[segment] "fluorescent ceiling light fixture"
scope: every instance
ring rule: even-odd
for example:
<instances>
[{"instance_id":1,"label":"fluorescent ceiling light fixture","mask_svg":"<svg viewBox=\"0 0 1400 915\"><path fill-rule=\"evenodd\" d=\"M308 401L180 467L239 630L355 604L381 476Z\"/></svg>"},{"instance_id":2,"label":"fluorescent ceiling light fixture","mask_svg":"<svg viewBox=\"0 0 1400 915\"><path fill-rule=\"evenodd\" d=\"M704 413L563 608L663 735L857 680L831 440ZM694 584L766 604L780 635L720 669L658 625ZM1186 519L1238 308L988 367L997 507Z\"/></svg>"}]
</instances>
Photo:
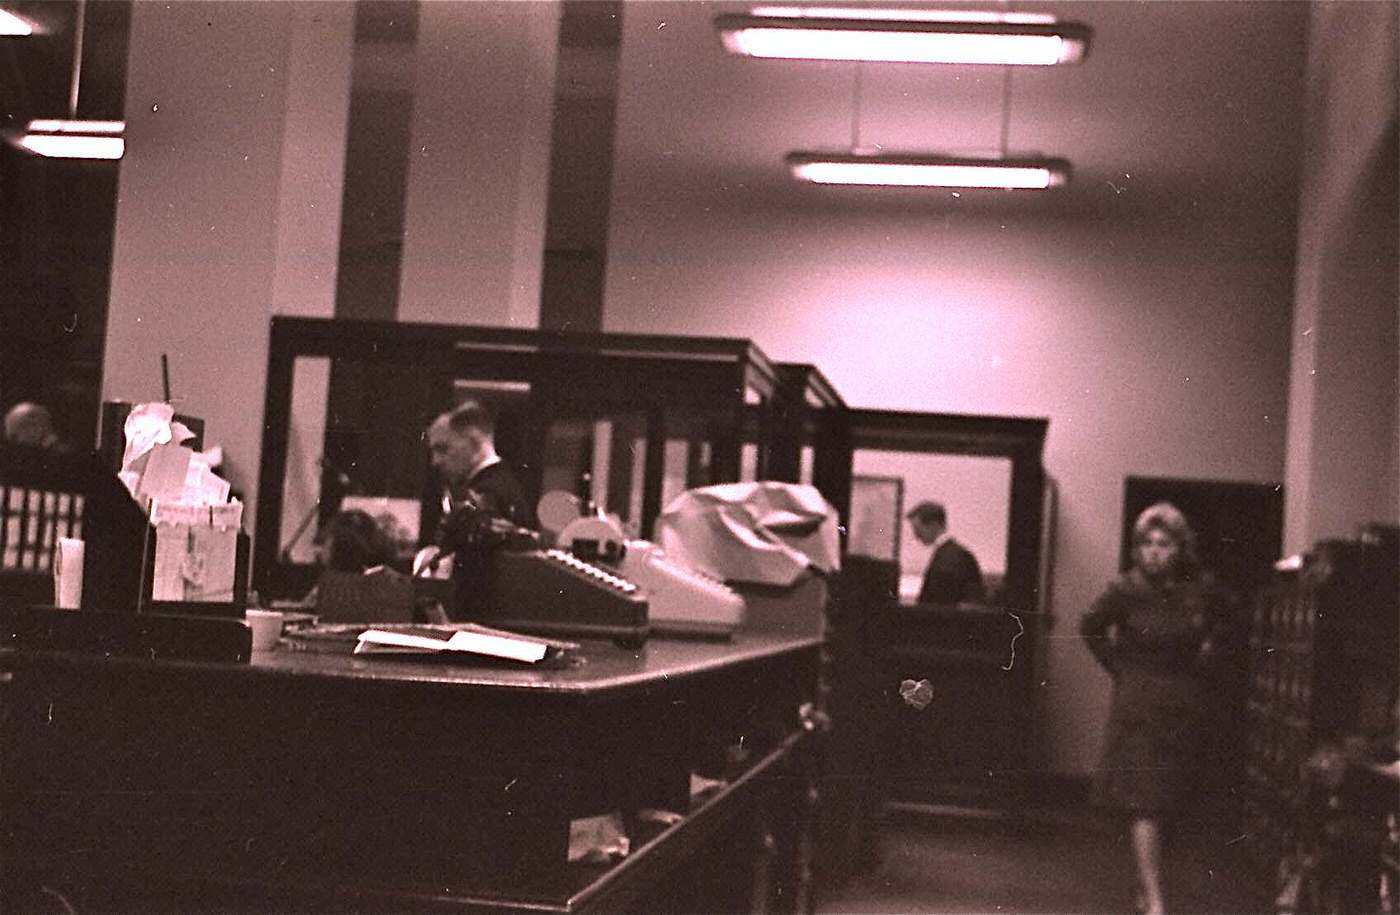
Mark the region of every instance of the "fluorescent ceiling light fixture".
<instances>
[{"instance_id":1,"label":"fluorescent ceiling light fixture","mask_svg":"<svg viewBox=\"0 0 1400 915\"><path fill-rule=\"evenodd\" d=\"M118 160L124 156L124 120L82 120L78 118L86 0L77 0L73 28L72 74L69 89L68 118L30 120L23 132L6 131L6 137L13 145L38 155L51 158Z\"/></svg>"},{"instance_id":2,"label":"fluorescent ceiling light fixture","mask_svg":"<svg viewBox=\"0 0 1400 915\"><path fill-rule=\"evenodd\" d=\"M715 25L727 50L735 54L765 58L955 64L1024 65L1078 64L1086 56L1091 29L1076 23L1062 23L1040 15L967 11L921 11L850 8L763 8L752 14L729 14L716 17Z\"/></svg>"},{"instance_id":3,"label":"fluorescent ceiling light fixture","mask_svg":"<svg viewBox=\"0 0 1400 915\"><path fill-rule=\"evenodd\" d=\"M0 36L26 36L44 33L46 30L33 20L15 13L0 8Z\"/></svg>"},{"instance_id":4,"label":"fluorescent ceiling light fixture","mask_svg":"<svg viewBox=\"0 0 1400 915\"><path fill-rule=\"evenodd\" d=\"M791 153L786 158L787 165L795 178L820 184L909 187L942 187L980 189L1046 189L1063 185L1069 180L1070 168L1068 161L1057 159L959 159L925 156L800 153Z\"/></svg>"},{"instance_id":5,"label":"fluorescent ceiling light fixture","mask_svg":"<svg viewBox=\"0 0 1400 915\"><path fill-rule=\"evenodd\" d=\"M43 32L43 29L38 27L33 20L29 20L18 13L11 13L7 10L0 10L0 35L33 35L37 32Z\"/></svg>"},{"instance_id":6,"label":"fluorescent ceiling light fixture","mask_svg":"<svg viewBox=\"0 0 1400 915\"><path fill-rule=\"evenodd\" d=\"M14 138L13 144L38 155L54 158L102 159L121 159L124 154L124 121L88 121L65 119L37 119L29 122L25 131Z\"/></svg>"},{"instance_id":7,"label":"fluorescent ceiling light fixture","mask_svg":"<svg viewBox=\"0 0 1400 915\"><path fill-rule=\"evenodd\" d=\"M774 6L753 8L751 15L758 17L890 20L976 23L1054 24L1056 20L1052 14L984 10L886 9L867 7L813 7Z\"/></svg>"}]
</instances>

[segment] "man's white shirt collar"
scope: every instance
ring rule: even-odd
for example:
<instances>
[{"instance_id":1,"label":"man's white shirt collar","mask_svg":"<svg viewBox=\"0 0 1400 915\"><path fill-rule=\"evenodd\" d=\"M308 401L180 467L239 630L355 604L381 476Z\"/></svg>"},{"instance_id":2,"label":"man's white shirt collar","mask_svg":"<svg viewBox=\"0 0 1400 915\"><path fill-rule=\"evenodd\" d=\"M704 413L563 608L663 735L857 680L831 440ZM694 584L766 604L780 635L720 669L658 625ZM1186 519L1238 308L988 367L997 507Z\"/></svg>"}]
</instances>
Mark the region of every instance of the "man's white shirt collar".
<instances>
[{"instance_id":1,"label":"man's white shirt collar","mask_svg":"<svg viewBox=\"0 0 1400 915\"><path fill-rule=\"evenodd\" d=\"M952 539L951 533L945 529L931 544L931 554L935 554L944 544Z\"/></svg>"},{"instance_id":2,"label":"man's white shirt collar","mask_svg":"<svg viewBox=\"0 0 1400 915\"><path fill-rule=\"evenodd\" d=\"M466 481L469 482L477 476L483 470L495 464L503 462L501 458L492 447L483 458L470 470L466 476Z\"/></svg>"}]
</instances>

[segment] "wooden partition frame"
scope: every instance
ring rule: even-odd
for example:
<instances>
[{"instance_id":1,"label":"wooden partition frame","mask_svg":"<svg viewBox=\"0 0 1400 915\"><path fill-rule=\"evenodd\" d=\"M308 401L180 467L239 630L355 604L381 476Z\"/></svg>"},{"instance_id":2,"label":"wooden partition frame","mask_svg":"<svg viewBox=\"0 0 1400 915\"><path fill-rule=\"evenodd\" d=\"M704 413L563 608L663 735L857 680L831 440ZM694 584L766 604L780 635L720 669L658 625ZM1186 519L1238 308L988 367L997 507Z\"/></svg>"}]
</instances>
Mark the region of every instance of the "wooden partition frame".
<instances>
[{"instance_id":1,"label":"wooden partition frame","mask_svg":"<svg viewBox=\"0 0 1400 915\"><path fill-rule=\"evenodd\" d=\"M1033 797L1032 775L1041 765L1038 688L1044 634L1053 622L1046 613L1042 558L1048 548L1045 532L1047 479L1041 461L1048 420L855 409L849 414L853 449L1006 458L1012 463L1004 598L995 605L901 605L885 598L870 601L865 649L888 678L928 677L933 684L936 705L922 713L897 717L879 743L884 791L896 799L981 806L1013 814ZM939 720L941 727L930 732L928 720Z\"/></svg>"},{"instance_id":2,"label":"wooden partition frame","mask_svg":"<svg viewBox=\"0 0 1400 915\"><path fill-rule=\"evenodd\" d=\"M836 509L843 529L848 524L852 473L852 456L847 404L834 386L815 365L804 363L780 363L776 366L779 383L779 395L775 400L775 430L769 479L800 483L802 450L810 444L814 453L812 483Z\"/></svg>"},{"instance_id":3,"label":"wooden partition frame","mask_svg":"<svg viewBox=\"0 0 1400 915\"><path fill-rule=\"evenodd\" d=\"M852 452L863 449L978 456L1003 457L1011 461L1010 511L1005 586L1006 602L1010 608L1032 611L1041 609L1041 555L1048 545L1043 542L1046 477L1041 459L1049 419L855 409L848 414Z\"/></svg>"},{"instance_id":4,"label":"wooden partition frame","mask_svg":"<svg viewBox=\"0 0 1400 915\"><path fill-rule=\"evenodd\" d=\"M706 414L712 451L711 475L714 483L740 480L742 448L746 438L760 446L759 477L767 476L774 432L772 404L779 391L775 366L752 341L743 339L607 333L581 333L477 326L276 316L271 320L253 568L254 585L263 595L278 595L283 563L279 555L295 361L299 357L352 358L371 364L416 367L431 379L422 413L427 416L451 406L453 381L460 379L512 380L529 383L534 408L521 442L525 455L541 455L550 417L593 408L635 412L646 417L646 447L641 525L645 537L661 509L667 411L692 410ZM521 470L527 490L537 492L542 473L541 462L531 458ZM435 501L424 491L424 530L435 520ZM323 474L322 492L326 491L333 470ZM756 392L759 403L746 402L746 392Z\"/></svg>"}]
</instances>

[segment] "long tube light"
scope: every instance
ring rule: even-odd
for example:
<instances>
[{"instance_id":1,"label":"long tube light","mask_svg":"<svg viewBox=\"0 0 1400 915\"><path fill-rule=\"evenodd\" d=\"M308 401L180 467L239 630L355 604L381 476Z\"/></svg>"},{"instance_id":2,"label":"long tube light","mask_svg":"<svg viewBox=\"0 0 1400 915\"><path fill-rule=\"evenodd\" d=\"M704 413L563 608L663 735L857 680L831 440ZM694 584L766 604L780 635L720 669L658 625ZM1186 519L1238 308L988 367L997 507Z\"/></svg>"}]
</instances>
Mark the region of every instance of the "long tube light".
<instances>
[{"instance_id":1,"label":"long tube light","mask_svg":"<svg viewBox=\"0 0 1400 915\"><path fill-rule=\"evenodd\" d=\"M124 121L104 121L57 119L36 119L28 122L26 129L15 138L14 144L38 155L54 158L99 159L116 160L124 156Z\"/></svg>"},{"instance_id":2,"label":"long tube light","mask_svg":"<svg viewBox=\"0 0 1400 915\"><path fill-rule=\"evenodd\" d=\"M24 132L6 133L11 144L38 155L51 158L116 160L124 156L125 147L123 135L125 125L123 121L78 120L78 111L87 0L77 0L73 26L74 37L67 119L37 119L29 121Z\"/></svg>"},{"instance_id":3,"label":"long tube light","mask_svg":"<svg viewBox=\"0 0 1400 915\"><path fill-rule=\"evenodd\" d=\"M0 8L0 36L11 36L15 37L42 34L48 30L31 18Z\"/></svg>"},{"instance_id":4,"label":"long tube light","mask_svg":"<svg viewBox=\"0 0 1400 915\"><path fill-rule=\"evenodd\" d=\"M1076 64L1086 57L1091 30L1077 23L1059 22L1044 15L966 11L921 11L848 8L763 8L751 14L725 14L714 19L724 45L731 53L764 58L957 64L1022 65Z\"/></svg>"},{"instance_id":5,"label":"long tube light","mask_svg":"<svg viewBox=\"0 0 1400 915\"><path fill-rule=\"evenodd\" d=\"M942 187L980 189L1047 189L1064 185L1070 178L1070 164L1062 159L961 159L921 156L804 153L798 152L786 156L786 162L794 178L820 184L910 187Z\"/></svg>"}]
</instances>

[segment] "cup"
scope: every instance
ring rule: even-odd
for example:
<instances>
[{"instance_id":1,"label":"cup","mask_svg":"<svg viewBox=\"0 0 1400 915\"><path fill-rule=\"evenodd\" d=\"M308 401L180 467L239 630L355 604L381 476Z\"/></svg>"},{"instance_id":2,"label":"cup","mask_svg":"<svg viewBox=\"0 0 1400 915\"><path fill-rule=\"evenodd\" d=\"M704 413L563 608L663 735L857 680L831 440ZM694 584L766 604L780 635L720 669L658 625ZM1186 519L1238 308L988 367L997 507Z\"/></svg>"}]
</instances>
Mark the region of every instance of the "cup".
<instances>
[{"instance_id":1,"label":"cup","mask_svg":"<svg viewBox=\"0 0 1400 915\"><path fill-rule=\"evenodd\" d=\"M252 651L269 651L277 645L282 633L284 619L282 612L262 609L246 609L245 614L245 621L252 631Z\"/></svg>"},{"instance_id":2,"label":"cup","mask_svg":"<svg viewBox=\"0 0 1400 915\"><path fill-rule=\"evenodd\" d=\"M85 545L84 540L71 538L58 538L53 559L54 597L54 605L60 609L80 609L83 584Z\"/></svg>"}]
</instances>

